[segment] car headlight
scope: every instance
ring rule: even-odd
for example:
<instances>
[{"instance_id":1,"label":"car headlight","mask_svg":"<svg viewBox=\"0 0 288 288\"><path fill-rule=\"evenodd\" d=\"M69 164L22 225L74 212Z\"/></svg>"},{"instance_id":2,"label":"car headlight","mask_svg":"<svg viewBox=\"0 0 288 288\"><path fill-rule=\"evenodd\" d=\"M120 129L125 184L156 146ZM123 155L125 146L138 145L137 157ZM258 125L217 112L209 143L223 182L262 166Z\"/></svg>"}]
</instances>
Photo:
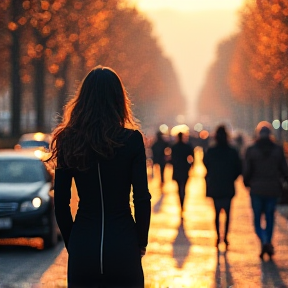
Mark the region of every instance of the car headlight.
<instances>
[{"instance_id":1,"label":"car headlight","mask_svg":"<svg viewBox=\"0 0 288 288\"><path fill-rule=\"evenodd\" d=\"M42 203L41 198L37 197L36 197L31 200L33 201L26 201L21 204L20 208L20 212L24 212L37 210L41 205Z\"/></svg>"},{"instance_id":2,"label":"car headlight","mask_svg":"<svg viewBox=\"0 0 288 288\"><path fill-rule=\"evenodd\" d=\"M31 200L26 201L21 204L20 208L20 212L24 212L33 211L37 210L43 203L48 202L50 198L49 194L50 188L50 183L45 183L38 193L38 196L35 197Z\"/></svg>"}]
</instances>

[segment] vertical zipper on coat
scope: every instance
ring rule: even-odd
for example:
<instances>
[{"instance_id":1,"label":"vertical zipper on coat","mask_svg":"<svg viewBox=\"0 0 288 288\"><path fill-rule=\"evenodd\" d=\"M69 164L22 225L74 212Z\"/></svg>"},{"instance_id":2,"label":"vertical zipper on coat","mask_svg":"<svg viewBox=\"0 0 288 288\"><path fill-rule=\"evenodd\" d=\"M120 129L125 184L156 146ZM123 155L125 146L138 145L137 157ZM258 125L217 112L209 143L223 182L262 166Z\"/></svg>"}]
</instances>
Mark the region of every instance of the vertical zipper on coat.
<instances>
[{"instance_id":1,"label":"vertical zipper on coat","mask_svg":"<svg viewBox=\"0 0 288 288\"><path fill-rule=\"evenodd\" d=\"M100 164L98 161L98 173L100 189L101 200L102 216L102 220L101 235L100 252L100 266L101 274L103 274L103 250L104 232L104 205L103 194L102 185L100 169Z\"/></svg>"}]
</instances>

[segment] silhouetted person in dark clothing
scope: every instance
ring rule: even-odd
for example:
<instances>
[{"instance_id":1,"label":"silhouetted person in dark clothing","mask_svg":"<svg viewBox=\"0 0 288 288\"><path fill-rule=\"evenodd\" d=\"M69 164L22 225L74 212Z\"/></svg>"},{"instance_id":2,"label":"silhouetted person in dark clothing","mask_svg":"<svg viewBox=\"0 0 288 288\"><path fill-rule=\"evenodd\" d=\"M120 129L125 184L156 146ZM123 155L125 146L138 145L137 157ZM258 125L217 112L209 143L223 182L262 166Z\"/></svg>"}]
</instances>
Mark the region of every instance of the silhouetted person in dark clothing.
<instances>
[{"instance_id":1,"label":"silhouetted person in dark clothing","mask_svg":"<svg viewBox=\"0 0 288 288\"><path fill-rule=\"evenodd\" d=\"M128 97L121 79L115 71L108 67L98 66L90 71L84 79L77 93L65 106L63 121L54 129L51 147L51 162L56 164L54 189L55 215L60 230L68 253L67 282L67 287L72 288L102 287L109 288L123 287L128 288L145 288L144 276L141 259L145 254L147 245L151 211L151 197L148 186L145 147L143 137L133 116ZM74 178L80 200L75 221L72 217L70 207L72 181ZM133 215L130 206L130 196L133 192Z\"/></svg>"},{"instance_id":2,"label":"silhouetted person in dark clothing","mask_svg":"<svg viewBox=\"0 0 288 288\"><path fill-rule=\"evenodd\" d=\"M250 187L251 204L254 216L254 225L255 231L261 243L261 251L260 256L262 259L266 252L271 257L274 253L274 248L271 242L273 234L274 222L274 215L277 202L282 193L281 178L282 178L288 181L288 169L282 146L276 144L270 139L271 133L271 128L264 126L259 126L258 137L254 145L249 146L246 150L243 175L245 187ZM266 224L264 228L261 224L263 220L262 214L265 214L265 220Z\"/></svg>"},{"instance_id":3,"label":"silhouetted person in dark clothing","mask_svg":"<svg viewBox=\"0 0 288 288\"><path fill-rule=\"evenodd\" d=\"M164 171L166 163L165 149L168 147L169 147L169 143L164 140L162 132L158 131L156 135L156 140L151 147L152 152L153 156L153 165L157 163L160 167L161 186L163 185L164 181Z\"/></svg>"},{"instance_id":4,"label":"silhouetted person in dark clothing","mask_svg":"<svg viewBox=\"0 0 288 288\"><path fill-rule=\"evenodd\" d=\"M183 211L183 207L185 195L185 188L189 175L189 171L191 167L194 155L193 147L187 143L183 143L183 133L179 132L181 133L178 133L178 142L172 146L171 161L171 162L173 166L173 173L172 178L177 182L181 208L181 211Z\"/></svg>"},{"instance_id":5,"label":"silhouetted person in dark clothing","mask_svg":"<svg viewBox=\"0 0 288 288\"><path fill-rule=\"evenodd\" d=\"M220 240L219 218L221 210L224 210L226 214L226 219L224 237L224 241L227 247L229 244L227 238L228 230L229 232L230 211L231 201L235 194L235 189L234 182L241 173L241 162L238 151L228 143L228 138L225 126L219 126L216 131L215 140L216 140L216 144L208 149L204 156L203 162L207 170L207 173L205 178L206 182L206 196L213 198L216 215L215 221L217 236L216 246L218 247Z\"/></svg>"},{"instance_id":6,"label":"silhouetted person in dark clothing","mask_svg":"<svg viewBox=\"0 0 288 288\"><path fill-rule=\"evenodd\" d=\"M235 147L237 150L241 159L245 158L244 157L244 139L242 134L238 134L234 141L235 141Z\"/></svg>"}]
</instances>

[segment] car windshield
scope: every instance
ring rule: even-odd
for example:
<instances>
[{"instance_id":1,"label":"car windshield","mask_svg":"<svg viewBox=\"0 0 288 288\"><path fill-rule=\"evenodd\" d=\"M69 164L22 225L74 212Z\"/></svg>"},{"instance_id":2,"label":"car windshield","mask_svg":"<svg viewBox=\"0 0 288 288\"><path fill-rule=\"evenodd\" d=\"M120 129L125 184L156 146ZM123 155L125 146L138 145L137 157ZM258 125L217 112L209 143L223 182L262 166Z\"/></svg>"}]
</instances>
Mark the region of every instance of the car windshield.
<instances>
[{"instance_id":1,"label":"car windshield","mask_svg":"<svg viewBox=\"0 0 288 288\"><path fill-rule=\"evenodd\" d=\"M39 147L44 147L48 149L49 149L49 143L48 143L44 141L41 141L32 140L28 141L21 141L20 144L22 148Z\"/></svg>"},{"instance_id":2,"label":"car windshield","mask_svg":"<svg viewBox=\"0 0 288 288\"><path fill-rule=\"evenodd\" d=\"M31 183L41 181L45 180L44 172L43 174L44 168L42 162L38 160L30 159L0 159L0 183Z\"/></svg>"}]
</instances>

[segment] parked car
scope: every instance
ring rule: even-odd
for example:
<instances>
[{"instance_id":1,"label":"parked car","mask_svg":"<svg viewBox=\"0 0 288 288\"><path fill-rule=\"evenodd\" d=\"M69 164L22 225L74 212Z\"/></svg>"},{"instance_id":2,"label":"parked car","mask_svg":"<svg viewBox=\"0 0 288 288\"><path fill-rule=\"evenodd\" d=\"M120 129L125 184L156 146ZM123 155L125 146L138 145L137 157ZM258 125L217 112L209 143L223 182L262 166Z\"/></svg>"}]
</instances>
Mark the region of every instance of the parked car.
<instances>
[{"instance_id":1,"label":"parked car","mask_svg":"<svg viewBox=\"0 0 288 288\"><path fill-rule=\"evenodd\" d=\"M45 150L49 150L50 140L51 142L51 135L46 133L38 132L34 133L28 133L24 134L20 137L18 142L15 146L14 148L17 150L22 149L37 149L42 148Z\"/></svg>"},{"instance_id":2,"label":"parked car","mask_svg":"<svg viewBox=\"0 0 288 288\"><path fill-rule=\"evenodd\" d=\"M60 232L54 214L54 201L53 178L42 161L31 151L21 150L16 151L12 149L10 150L0 150L0 238L35 237L42 237L44 242L44 248L49 248L55 246L60 236Z\"/></svg>"}]
</instances>

